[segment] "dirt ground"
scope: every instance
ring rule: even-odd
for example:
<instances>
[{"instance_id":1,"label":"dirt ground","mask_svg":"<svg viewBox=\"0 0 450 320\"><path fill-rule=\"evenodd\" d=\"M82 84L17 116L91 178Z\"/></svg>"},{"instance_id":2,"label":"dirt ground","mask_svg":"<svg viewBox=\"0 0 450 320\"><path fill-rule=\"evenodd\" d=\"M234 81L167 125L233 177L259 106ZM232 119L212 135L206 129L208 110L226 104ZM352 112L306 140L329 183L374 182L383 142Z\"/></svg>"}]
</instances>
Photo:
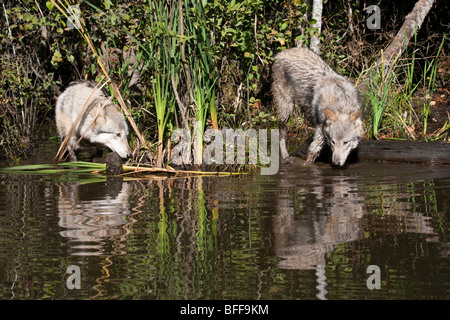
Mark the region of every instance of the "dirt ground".
<instances>
[{"instance_id":1,"label":"dirt ground","mask_svg":"<svg viewBox=\"0 0 450 320\"><path fill-rule=\"evenodd\" d=\"M445 88L440 88L435 91L431 99L431 113L429 118L428 127L427 131L431 133L439 130L445 126L445 124L450 122L450 85ZM448 128L447 131L447 137L443 140L448 141Z\"/></svg>"},{"instance_id":2,"label":"dirt ground","mask_svg":"<svg viewBox=\"0 0 450 320\"><path fill-rule=\"evenodd\" d=\"M439 88L436 90L431 98L431 111L430 120L428 124L429 132L434 132L444 127L446 123L449 124L450 122L450 56L443 56L439 60L438 64L437 73L436 79L437 79ZM446 136L443 140L449 142L449 130L447 125Z\"/></svg>"}]
</instances>

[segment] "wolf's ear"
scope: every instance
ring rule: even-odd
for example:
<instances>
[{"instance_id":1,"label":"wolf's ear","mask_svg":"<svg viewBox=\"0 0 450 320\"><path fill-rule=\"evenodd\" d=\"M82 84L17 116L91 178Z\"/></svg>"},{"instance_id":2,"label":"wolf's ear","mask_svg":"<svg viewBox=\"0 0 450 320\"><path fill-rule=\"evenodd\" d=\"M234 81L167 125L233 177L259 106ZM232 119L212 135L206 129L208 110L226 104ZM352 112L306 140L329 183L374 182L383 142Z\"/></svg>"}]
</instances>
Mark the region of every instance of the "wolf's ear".
<instances>
[{"instance_id":1,"label":"wolf's ear","mask_svg":"<svg viewBox=\"0 0 450 320\"><path fill-rule=\"evenodd\" d=\"M99 125L100 123L102 124L106 123L107 116L108 112L107 111L107 107L100 103L98 106L99 107L99 111L98 115L96 119L96 121Z\"/></svg>"},{"instance_id":2,"label":"wolf's ear","mask_svg":"<svg viewBox=\"0 0 450 320\"><path fill-rule=\"evenodd\" d=\"M326 117L329 121L333 122L337 119L337 115L332 111L329 109L324 109L323 111Z\"/></svg>"},{"instance_id":3,"label":"wolf's ear","mask_svg":"<svg viewBox=\"0 0 450 320\"><path fill-rule=\"evenodd\" d=\"M357 121L355 120L359 118L362 112L361 108L360 110L356 111L355 113L351 114L350 118L352 122L353 122Z\"/></svg>"}]
</instances>

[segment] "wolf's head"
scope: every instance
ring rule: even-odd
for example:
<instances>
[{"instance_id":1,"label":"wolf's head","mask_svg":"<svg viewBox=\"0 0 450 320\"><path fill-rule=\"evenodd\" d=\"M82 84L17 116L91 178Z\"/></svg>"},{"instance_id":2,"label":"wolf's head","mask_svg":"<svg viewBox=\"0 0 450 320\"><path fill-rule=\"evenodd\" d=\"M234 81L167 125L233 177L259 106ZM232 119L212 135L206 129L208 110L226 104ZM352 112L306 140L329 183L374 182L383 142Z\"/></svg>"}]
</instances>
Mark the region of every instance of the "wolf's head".
<instances>
[{"instance_id":1,"label":"wolf's head","mask_svg":"<svg viewBox=\"0 0 450 320\"><path fill-rule=\"evenodd\" d=\"M91 142L103 145L115 152L123 159L127 159L131 157L131 151L127 140L128 132L128 127L123 115L119 108L111 103L110 104L104 105L94 123L92 133L87 137Z\"/></svg>"},{"instance_id":2,"label":"wolf's head","mask_svg":"<svg viewBox=\"0 0 450 320\"><path fill-rule=\"evenodd\" d=\"M350 114L334 112L329 109L325 109L324 112L326 119L325 125L323 128L323 133L328 145L331 147L332 153L332 164L336 166L343 166L350 152L357 147L359 142L363 135L363 126L361 116L361 111L360 109L355 112Z\"/></svg>"}]
</instances>

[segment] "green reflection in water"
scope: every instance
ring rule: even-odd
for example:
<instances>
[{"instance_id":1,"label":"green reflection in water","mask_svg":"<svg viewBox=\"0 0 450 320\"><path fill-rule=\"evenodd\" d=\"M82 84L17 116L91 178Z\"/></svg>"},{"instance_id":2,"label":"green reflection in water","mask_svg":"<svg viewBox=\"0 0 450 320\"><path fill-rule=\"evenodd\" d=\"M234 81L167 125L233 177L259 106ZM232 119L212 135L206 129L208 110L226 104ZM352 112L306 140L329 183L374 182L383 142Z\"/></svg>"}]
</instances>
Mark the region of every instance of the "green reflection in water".
<instances>
[{"instance_id":1,"label":"green reflection in water","mask_svg":"<svg viewBox=\"0 0 450 320\"><path fill-rule=\"evenodd\" d=\"M102 185L89 186L53 182L35 177L24 179L13 178L0 180L0 202L4 204L0 211L0 230L3 236L0 250L0 297L4 299L267 299L317 299L320 270L322 299L355 299L448 298L448 216L448 179L422 179L406 183L372 182L366 185L358 185L347 179L335 179L313 194L297 179L280 193L275 179L254 177L217 179L206 178L170 179L129 183L130 189L120 185L121 194L128 210L121 225L103 225L97 238L76 240L60 235L71 226L60 226L62 198L75 194L80 195L65 202L66 209L71 205L85 217L85 209L99 210L105 194L95 197L92 193ZM323 269L304 269L295 264L305 251L294 252L301 246L324 248L323 242L333 240L320 261ZM286 229L287 253L293 253L292 269L282 269L279 263L282 259L274 249L279 230L274 226L277 215L281 215L280 225L294 229ZM65 284L67 265L79 265L82 272L82 290L68 290ZM367 265L378 265L381 270L381 290L367 290ZM81 244L95 248L98 255L74 255ZM359 207L363 215L348 214ZM96 215L101 223L105 215ZM121 231L110 235L110 230ZM90 197L81 199L81 193ZM63 195L65 188L70 192ZM347 231L348 237L341 237Z\"/></svg>"}]
</instances>

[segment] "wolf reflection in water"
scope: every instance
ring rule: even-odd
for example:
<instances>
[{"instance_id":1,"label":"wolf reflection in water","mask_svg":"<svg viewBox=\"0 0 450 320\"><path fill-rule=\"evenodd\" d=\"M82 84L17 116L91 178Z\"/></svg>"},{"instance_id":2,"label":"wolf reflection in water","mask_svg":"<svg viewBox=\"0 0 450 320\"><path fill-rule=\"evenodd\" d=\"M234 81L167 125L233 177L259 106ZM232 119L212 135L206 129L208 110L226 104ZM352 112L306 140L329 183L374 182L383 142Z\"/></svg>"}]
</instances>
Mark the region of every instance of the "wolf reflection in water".
<instances>
[{"instance_id":1,"label":"wolf reflection in water","mask_svg":"<svg viewBox=\"0 0 450 320\"><path fill-rule=\"evenodd\" d=\"M127 217L130 213L130 209L128 200L131 194L131 184L126 182L116 181L113 180L106 183L97 183L90 185L81 185L75 182L63 183L59 185L58 211L59 221L59 226L65 229L59 233L64 237L70 239L71 243L72 255L83 255L124 254L119 241L114 242L115 247L109 249L104 247L105 240L115 237L125 238L127 230L124 226L128 223ZM105 187L99 188L100 184Z\"/></svg>"},{"instance_id":2,"label":"wolf reflection in water","mask_svg":"<svg viewBox=\"0 0 450 320\"><path fill-rule=\"evenodd\" d=\"M277 256L283 259L277 266L283 269L315 269L317 265L324 265L326 253L333 251L337 244L353 241L360 238L360 222L364 212L364 198L362 194L355 192L355 185L343 177L333 177L333 182L326 185L319 181L300 205L289 198L279 198L277 204L277 213L274 218L275 250ZM300 216L295 214L295 210L302 210ZM285 187L289 188L290 183L286 180Z\"/></svg>"}]
</instances>

